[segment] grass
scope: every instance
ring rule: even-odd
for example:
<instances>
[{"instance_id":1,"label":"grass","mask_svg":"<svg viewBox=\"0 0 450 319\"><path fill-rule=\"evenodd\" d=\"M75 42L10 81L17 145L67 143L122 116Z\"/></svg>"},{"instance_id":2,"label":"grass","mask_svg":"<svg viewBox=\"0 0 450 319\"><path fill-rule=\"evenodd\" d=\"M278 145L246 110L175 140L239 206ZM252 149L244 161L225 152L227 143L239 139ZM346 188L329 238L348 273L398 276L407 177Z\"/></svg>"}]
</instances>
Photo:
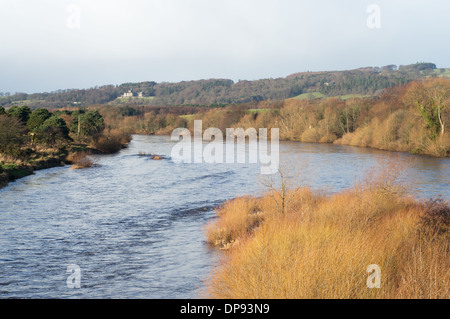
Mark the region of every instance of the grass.
<instances>
[{"instance_id":1,"label":"grass","mask_svg":"<svg viewBox=\"0 0 450 319\"><path fill-rule=\"evenodd\" d=\"M292 98L292 99L305 100L309 100L327 98L327 96L319 92L306 92L308 93L304 93ZM369 97L368 95L352 94L346 94L348 95L334 96L332 97L345 100L352 98L360 98Z\"/></svg>"},{"instance_id":2,"label":"grass","mask_svg":"<svg viewBox=\"0 0 450 319\"><path fill-rule=\"evenodd\" d=\"M1 169L7 171L5 170L10 170L17 169L18 167L18 165L16 164L0 164L0 167Z\"/></svg>"},{"instance_id":3,"label":"grass","mask_svg":"<svg viewBox=\"0 0 450 319\"><path fill-rule=\"evenodd\" d=\"M371 97L368 95L352 94L346 94L348 95L336 96L336 98L341 98L339 99L345 100L353 98L362 98Z\"/></svg>"},{"instance_id":4,"label":"grass","mask_svg":"<svg viewBox=\"0 0 450 319\"><path fill-rule=\"evenodd\" d=\"M119 97L117 98L113 101L109 102L109 104L125 104L131 101L140 101L148 103L152 102L155 97L151 96L152 97Z\"/></svg>"},{"instance_id":5,"label":"grass","mask_svg":"<svg viewBox=\"0 0 450 319\"><path fill-rule=\"evenodd\" d=\"M291 99L304 100L310 100L327 98L327 96L326 95L319 92L308 92L296 96ZM354 98L361 98L368 97L371 95L351 94L345 94L347 95L342 95L332 96L335 98L339 99L346 100Z\"/></svg>"},{"instance_id":6,"label":"grass","mask_svg":"<svg viewBox=\"0 0 450 319\"><path fill-rule=\"evenodd\" d=\"M207 239L211 244L226 250L218 268L214 271L206 284L206 295L212 298L330 298L450 298L449 238L449 224L450 206L441 202L418 202L404 195L395 175L385 174L370 177L366 182L335 195L326 195L303 188L291 190L288 195L290 199L285 213L280 214L272 196L267 195L260 198L242 197L228 202L218 210L218 219L206 228ZM381 288L370 289L367 285L367 267L373 263L381 267Z\"/></svg>"},{"instance_id":7,"label":"grass","mask_svg":"<svg viewBox=\"0 0 450 319\"><path fill-rule=\"evenodd\" d=\"M64 149L52 148L36 147L34 148L23 149L23 153L27 155L23 157L10 156L10 155L0 154L0 173L5 172L7 175L9 180L14 180L33 174L33 171L45 168L53 167L62 165L65 155ZM0 182L4 187L2 182Z\"/></svg>"},{"instance_id":8,"label":"grass","mask_svg":"<svg viewBox=\"0 0 450 319\"><path fill-rule=\"evenodd\" d=\"M91 167L94 163L88 156L87 152L78 152L76 153L70 153L66 159L67 162L72 163L72 169L79 169Z\"/></svg>"},{"instance_id":9,"label":"grass","mask_svg":"<svg viewBox=\"0 0 450 319\"><path fill-rule=\"evenodd\" d=\"M319 92L307 92L309 93L304 93L297 96L293 97L293 99L304 100L308 100L317 99L326 98L327 96Z\"/></svg>"},{"instance_id":10,"label":"grass","mask_svg":"<svg viewBox=\"0 0 450 319\"><path fill-rule=\"evenodd\" d=\"M185 115L181 115L179 116L187 121L194 119L200 115L198 114L189 114Z\"/></svg>"},{"instance_id":11,"label":"grass","mask_svg":"<svg viewBox=\"0 0 450 319\"><path fill-rule=\"evenodd\" d=\"M22 165L14 163L7 163L9 164L0 163L0 173L4 172L5 173L6 173L9 180L15 180L32 174L33 170L29 167Z\"/></svg>"},{"instance_id":12,"label":"grass","mask_svg":"<svg viewBox=\"0 0 450 319\"><path fill-rule=\"evenodd\" d=\"M437 76L445 77L450 78L450 68L438 68L440 69L435 69L433 74Z\"/></svg>"},{"instance_id":13,"label":"grass","mask_svg":"<svg viewBox=\"0 0 450 319\"><path fill-rule=\"evenodd\" d=\"M33 103L44 103L47 101L43 100L32 100L26 99L28 100L23 100L15 101L11 102L11 105L16 105L20 106L25 105L29 105Z\"/></svg>"},{"instance_id":14,"label":"grass","mask_svg":"<svg viewBox=\"0 0 450 319\"><path fill-rule=\"evenodd\" d=\"M446 68L444 72L440 74L442 75L441 76L449 77L450 79L450 68Z\"/></svg>"},{"instance_id":15,"label":"grass","mask_svg":"<svg viewBox=\"0 0 450 319\"><path fill-rule=\"evenodd\" d=\"M220 218L216 223L207 226L207 235L208 241L215 246L219 246L223 249L227 249L234 245L249 232L256 227L263 220L259 209L257 200L249 197L242 197L230 202L225 203L222 208L218 209L217 213Z\"/></svg>"}]
</instances>

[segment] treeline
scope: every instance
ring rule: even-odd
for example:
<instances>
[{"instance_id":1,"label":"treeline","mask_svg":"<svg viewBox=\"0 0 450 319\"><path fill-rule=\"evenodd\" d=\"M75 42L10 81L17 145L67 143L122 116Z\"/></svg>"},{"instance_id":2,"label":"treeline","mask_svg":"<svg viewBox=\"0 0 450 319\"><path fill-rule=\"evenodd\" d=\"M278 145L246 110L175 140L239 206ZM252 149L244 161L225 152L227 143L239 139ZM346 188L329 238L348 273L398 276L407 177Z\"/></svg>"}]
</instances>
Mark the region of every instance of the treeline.
<instances>
[{"instance_id":1,"label":"treeline","mask_svg":"<svg viewBox=\"0 0 450 319\"><path fill-rule=\"evenodd\" d=\"M304 93L313 92L319 92L328 96L336 96L352 94L367 95L380 95L385 88L402 85L411 81L438 75L435 63L418 63L413 65L401 66L389 65L382 67L370 67L347 71L319 72L307 72L293 74L284 78L274 78L251 81L240 81L236 83L228 79L214 79L194 81L185 81L177 83L158 83L154 82L126 83L119 85L108 85L80 90L60 90L55 92L28 94L24 93L8 94L0 94L0 105L7 107L21 103L33 107L58 108L75 106L84 107L95 104L107 104L125 102L130 105L156 105L160 106L175 105L188 105L219 106L230 104L257 102L265 100L282 100L294 97ZM133 97L126 97L119 100L116 99L131 91ZM142 97L138 97L140 93Z\"/></svg>"},{"instance_id":2,"label":"treeline","mask_svg":"<svg viewBox=\"0 0 450 319\"><path fill-rule=\"evenodd\" d=\"M85 109L63 110L50 111L44 108L39 108L32 110L27 106L14 106L5 110L0 105L0 188L5 186L11 181L32 174L34 170L59 166L65 164L74 164L74 168L88 167L93 163L87 156L93 152L112 153L119 150L131 140L130 136L122 131L115 131L108 128L103 117L98 110Z\"/></svg>"},{"instance_id":3,"label":"treeline","mask_svg":"<svg viewBox=\"0 0 450 319\"><path fill-rule=\"evenodd\" d=\"M28 106L15 106L6 110L0 106L0 153L4 155L14 156L20 158L26 157L31 152L31 148L23 148L23 146L32 146L38 144L54 145L58 144L62 141L69 140L69 129L63 119L45 109L36 109L33 113Z\"/></svg>"},{"instance_id":4,"label":"treeline","mask_svg":"<svg viewBox=\"0 0 450 319\"><path fill-rule=\"evenodd\" d=\"M225 128L236 123L248 112L255 108L272 109L277 113L283 105L284 101L263 101L258 103L254 102L239 104L231 104L224 107L218 107L214 108L197 106L125 106L117 107L97 105L99 106L92 106L102 114L109 129L122 131L128 134L155 134L162 135L171 133L173 129L180 127L193 127L193 121L196 119L202 119L208 123L217 127Z\"/></svg>"},{"instance_id":5,"label":"treeline","mask_svg":"<svg viewBox=\"0 0 450 319\"><path fill-rule=\"evenodd\" d=\"M446 125L450 120L450 79L429 77L430 78L386 89L379 97L351 98L345 100L337 98L327 98L311 100L301 100L297 99L253 101L245 103L214 107L188 106L138 106L130 105L120 106L102 105L92 106L88 108L68 107L50 111L40 107L33 111L27 106L14 106L7 109L0 107L0 153L18 156L30 146L41 144L48 146L71 143L83 143L102 152L108 153L117 151L129 140L129 136L134 133L151 134L170 134L176 127L186 127L193 130L194 119L203 119L203 128L216 127L224 132L227 127L258 128L280 128L280 139L307 142L332 143L440 156L450 156L450 137Z\"/></svg>"},{"instance_id":6,"label":"treeline","mask_svg":"<svg viewBox=\"0 0 450 319\"><path fill-rule=\"evenodd\" d=\"M345 72L340 80L328 79L329 82L321 81L321 85L318 91L328 96L335 96L352 94L367 95L377 95L385 89L391 87L405 84L411 80L409 77L390 74L386 75L377 73L373 73L361 72L362 75L356 76L351 72Z\"/></svg>"},{"instance_id":7,"label":"treeline","mask_svg":"<svg viewBox=\"0 0 450 319\"><path fill-rule=\"evenodd\" d=\"M56 110L52 112L43 108L38 108L32 111L28 106L15 106L6 110L0 106L0 157L4 163L9 161L22 160L27 161L42 149L52 149L60 151L67 150L67 146L82 145L106 153L114 152L120 149L123 144L129 141L129 136L120 132L113 131L106 127L104 119L98 110L77 109L73 110Z\"/></svg>"},{"instance_id":8,"label":"treeline","mask_svg":"<svg viewBox=\"0 0 450 319\"><path fill-rule=\"evenodd\" d=\"M450 80L442 78L431 78L425 80L412 82L408 84L387 89L380 97L354 98L345 100L334 98L328 98L313 100L305 100L289 99L278 102L269 101L255 102L212 109L206 108L194 108L180 113L181 109L173 108L169 109L161 108L157 109L143 108L139 115L123 116L122 108L101 107L105 114L116 114L112 122L116 130L122 128L129 132L153 134L170 134L176 127L186 127L192 130L194 120L199 119L203 120L203 128L216 127L224 132L227 127L258 128L280 128L280 139L307 142L332 143L359 146L437 156L450 156L450 136L445 124L450 122Z\"/></svg>"}]
</instances>

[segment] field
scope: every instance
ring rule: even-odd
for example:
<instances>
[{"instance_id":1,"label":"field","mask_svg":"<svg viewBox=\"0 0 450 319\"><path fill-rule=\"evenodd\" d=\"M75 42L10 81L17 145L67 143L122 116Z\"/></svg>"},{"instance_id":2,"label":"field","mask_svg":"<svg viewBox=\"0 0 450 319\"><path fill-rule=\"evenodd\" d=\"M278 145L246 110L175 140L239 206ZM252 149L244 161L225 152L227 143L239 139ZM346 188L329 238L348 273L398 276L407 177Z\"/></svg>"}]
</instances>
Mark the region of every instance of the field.
<instances>
[{"instance_id":1,"label":"field","mask_svg":"<svg viewBox=\"0 0 450 319\"><path fill-rule=\"evenodd\" d=\"M303 100L307 100L318 99L326 97L325 95L319 92L307 92L309 93L304 93L292 98L293 99Z\"/></svg>"},{"instance_id":2,"label":"field","mask_svg":"<svg viewBox=\"0 0 450 319\"><path fill-rule=\"evenodd\" d=\"M150 97L120 97L109 103L114 105L119 104L126 104L133 101L137 101L149 103L155 98L152 96Z\"/></svg>"},{"instance_id":3,"label":"field","mask_svg":"<svg viewBox=\"0 0 450 319\"><path fill-rule=\"evenodd\" d=\"M292 98L292 99L303 100L310 100L326 98L327 96L319 92L307 92L309 93L304 93ZM339 98L343 100L349 99L352 98L362 98L367 97L367 95L353 94L349 94L345 95L339 96L334 96L334 98Z\"/></svg>"}]
</instances>

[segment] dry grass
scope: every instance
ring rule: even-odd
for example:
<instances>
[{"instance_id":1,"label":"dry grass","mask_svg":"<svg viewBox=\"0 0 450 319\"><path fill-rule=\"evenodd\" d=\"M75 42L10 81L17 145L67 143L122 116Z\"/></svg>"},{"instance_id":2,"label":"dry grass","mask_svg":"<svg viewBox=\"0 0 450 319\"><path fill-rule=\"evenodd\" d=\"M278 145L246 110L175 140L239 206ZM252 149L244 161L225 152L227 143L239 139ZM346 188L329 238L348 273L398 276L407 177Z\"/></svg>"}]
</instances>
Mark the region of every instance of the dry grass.
<instances>
[{"instance_id":1,"label":"dry grass","mask_svg":"<svg viewBox=\"0 0 450 319\"><path fill-rule=\"evenodd\" d=\"M243 197L228 202L218 211L219 219L207 227L208 242L227 248L220 265L214 272L207 283L207 296L214 298L449 298L450 276L448 227L439 227L440 236L436 236L436 229L427 225L436 225L435 215L439 215L439 226L445 220L448 225L450 207L440 202L438 206L428 203L420 203L403 195L396 186L397 177L377 175L352 189L330 196L317 194L305 188L290 191L290 204L285 214L279 214L272 195L259 198ZM381 269L381 288L367 288L367 266L377 264Z\"/></svg>"},{"instance_id":2,"label":"dry grass","mask_svg":"<svg viewBox=\"0 0 450 319\"><path fill-rule=\"evenodd\" d=\"M242 239L257 226L262 220L261 214L257 205L257 200L249 197L242 197L234 200L234 201L225 203L223 207L217 209L217 214L221 218L214 223L207 226L207 238L210 243L215 246L219 246L223 249L227 249L239 242L238 239Z\"/></svg>"},{"instance_id":3,"label":"dry grass","mask_svg":"<svg viewBox=\"0 0 450 319\"><path fill-rule=\"evenodd\" d=\"M72 163L72 169L79 169L91 167L94 163L88 156L87 152L78 152L74 153L71 153L67 156L66 161L70 163Z\"/></svg>"}]
</instances>

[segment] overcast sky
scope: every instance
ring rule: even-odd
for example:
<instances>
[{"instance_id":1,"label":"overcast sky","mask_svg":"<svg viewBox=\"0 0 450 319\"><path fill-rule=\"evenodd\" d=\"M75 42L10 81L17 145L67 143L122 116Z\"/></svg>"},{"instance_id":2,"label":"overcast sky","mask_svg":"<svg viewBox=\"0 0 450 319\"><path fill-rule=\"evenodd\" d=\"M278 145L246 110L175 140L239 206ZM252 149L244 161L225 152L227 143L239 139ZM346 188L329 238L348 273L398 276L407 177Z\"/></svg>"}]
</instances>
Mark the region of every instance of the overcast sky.
<instances>
[{"instance_id":1,"label":"overcast sky","mask_svg":"<svg viewBox=\"0 0 450 319\"><path fill-rule=\"evenodd\" d=\"M350 69L366 66L381 66L389 64L408 64L422 61L436 63L438 67L450 67L450 0L371 0L168 0L0 0L0 92L39 92L70 88L84 88L100 85L144 81L171 82L212 78L228 78L234 80L284 77L295 72ZM376 4L380 10L379 20L376 12L370 4Z\"/></svg>"}]
</instances>

